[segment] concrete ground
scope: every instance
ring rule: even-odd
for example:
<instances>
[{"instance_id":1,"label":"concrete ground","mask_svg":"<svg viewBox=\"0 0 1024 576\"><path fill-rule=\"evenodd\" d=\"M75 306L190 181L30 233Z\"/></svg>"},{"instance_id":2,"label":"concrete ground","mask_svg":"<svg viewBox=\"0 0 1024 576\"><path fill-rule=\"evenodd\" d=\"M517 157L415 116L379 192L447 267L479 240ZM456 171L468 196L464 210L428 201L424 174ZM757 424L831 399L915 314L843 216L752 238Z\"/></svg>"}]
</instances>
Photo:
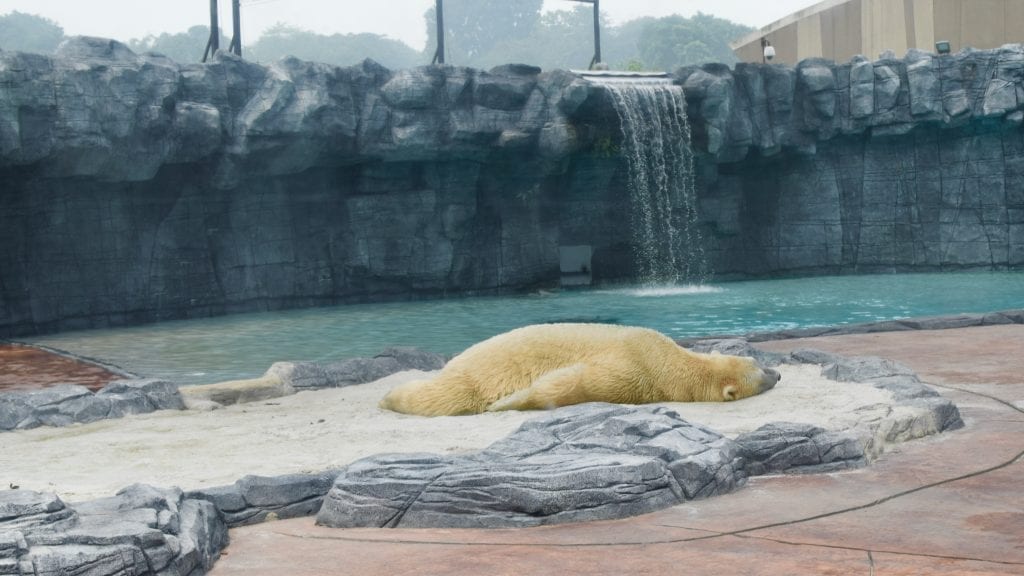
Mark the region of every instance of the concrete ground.
<instances>
[{"instance_id":1,"label":"concrete ground","mask_svg":"<svg viewBox=\"0 0 1024 576\"><path fill-rule=\"evenodd\" d=\"M215 576L266 575L595 574L810 574L833 575L1024 574L1024 326L1014 325L925 332L901 332L769 342L758 345L777 352L809 346L846 355L881 355L907 364L959 405L966 428L902 445L863 470L823 475L758 477L733 494L690 503L648 515L622 520L516 530L329 529L316 527L312 518L273 522L232 530L230 546L211 572Z\"/></svg>"},{"instance_id":2,"label":"concrete ground","mask_svg":"<svg viewBox=\"0 0 1024 576\"><path fill-rule=\"evenodd\" d=\"M85 386L94 391L98 390L110 382L123 377L99 366L65 357L33 347L14 344L0 343L0 392L45 388L57 384L73 384Z\"/></svg>"}]
</instances>

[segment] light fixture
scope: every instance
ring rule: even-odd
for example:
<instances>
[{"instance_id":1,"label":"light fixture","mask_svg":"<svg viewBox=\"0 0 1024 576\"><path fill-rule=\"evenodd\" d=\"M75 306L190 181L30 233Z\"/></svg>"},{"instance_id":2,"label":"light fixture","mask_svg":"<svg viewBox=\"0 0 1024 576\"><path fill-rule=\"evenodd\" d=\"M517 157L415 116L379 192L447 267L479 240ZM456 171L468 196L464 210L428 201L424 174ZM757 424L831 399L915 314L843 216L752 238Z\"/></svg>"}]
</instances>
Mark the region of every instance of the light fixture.
<instances>
[{"instance_id":1,"label":"light fixture","mask_svg":"<svg viewBox=\"0 0 1024 576\"><path fill-rule=\"evenodd\" d=\"M936 52L941 55L946 55L951 53L951 45L949 41L937 41L935 44Z\"/></svg>"}]
</instances>

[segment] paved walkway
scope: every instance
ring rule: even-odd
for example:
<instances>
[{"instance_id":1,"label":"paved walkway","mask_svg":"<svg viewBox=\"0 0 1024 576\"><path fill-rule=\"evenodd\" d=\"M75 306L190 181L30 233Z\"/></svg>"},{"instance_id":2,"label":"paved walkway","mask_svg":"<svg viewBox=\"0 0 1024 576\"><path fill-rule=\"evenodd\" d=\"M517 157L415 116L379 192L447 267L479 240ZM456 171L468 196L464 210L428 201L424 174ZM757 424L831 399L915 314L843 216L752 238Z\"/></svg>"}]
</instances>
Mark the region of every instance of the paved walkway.
<instances>
[{"instance_id":1,"label":"paved walkway","mask_svg":"<svg viewBox=\"0 0 1024 576\"><path fill-rule=\"evenodd\" d=\"M232 543L212 572L213 576L266 575L595 574L767 574L873 575L968 574L1024 575L1024 326L1001 326L927 332L906 332L805 339L758 344L776 352L809 346L848 355L881 355L907 364L958 404L967 426L962 430L901 445L864 470L823 475L758 477L733 494L691 503L632 519L517 530L439 530L329 529L316 527L311 518L268 523L231 531Z\"/></svg>"},{"instance_id":2,"label":"paved walkway","mask_svg":"<svg viewBox=\"0 0 1024 576\"><path fill-rule=\"evenodd\" d=\"M0 392L19 390L33 390L60 384L75 384L85 386L95 391L112 381L123 377L96 365L66 357L33 347L14 344L0 343Z\"/></svg>"}]
</instances>

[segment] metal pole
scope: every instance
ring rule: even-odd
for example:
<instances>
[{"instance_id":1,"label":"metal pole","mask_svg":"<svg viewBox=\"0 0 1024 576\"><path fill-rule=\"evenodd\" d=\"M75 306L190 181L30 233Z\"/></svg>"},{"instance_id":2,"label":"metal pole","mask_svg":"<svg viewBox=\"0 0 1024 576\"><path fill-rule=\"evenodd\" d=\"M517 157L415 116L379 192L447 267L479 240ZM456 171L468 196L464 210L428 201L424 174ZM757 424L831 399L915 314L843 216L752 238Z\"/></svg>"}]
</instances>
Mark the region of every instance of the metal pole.
<instances>
[{"instance_id":1,"label":"metal pole","mask_svg":"<svg viewBox=\"0 0 1024 576\"><path fill-rule=\"evenodd\" d=\"M437 34L437 48L432 63L435 64L445 64L444 24L443 11L443 0L436 0L435 14L436 18Z\"/></svg>"},{"instance_id":2,"label":"metal pole","mask_svg":"<svg viewBox=\"0 0 1024 576\"><path fill-rule=\"evenodd\" d=\"M589 68L592 69L598 64L602 62L600 35L600 0L569 0L584 3L588 3L592 4L593 8L594 34L594 55L590 64Z\"/></svg>"},{"instance_id":3,"label":"metal pole","mask_svg":"<svg viewBox=\"0 0 1024 576\"><path fill-rule=\"evenodd\" d=\"M201 62L206 62L208 57L214 55L219 49L219 29L218 0L210 0L210 34L206 48Z\"/></svg>"},{"instance_id":4,"label":"metal pole","mask_svg":"<svg viewBox=\"0 0 1024 576\"><path fill-rule=\"evenodd\" d=\"M240 0L232 0L233 24L233 37L230 50L240 57L242 56L241 44L240 6Z\"/></svg>"}]
</instances>

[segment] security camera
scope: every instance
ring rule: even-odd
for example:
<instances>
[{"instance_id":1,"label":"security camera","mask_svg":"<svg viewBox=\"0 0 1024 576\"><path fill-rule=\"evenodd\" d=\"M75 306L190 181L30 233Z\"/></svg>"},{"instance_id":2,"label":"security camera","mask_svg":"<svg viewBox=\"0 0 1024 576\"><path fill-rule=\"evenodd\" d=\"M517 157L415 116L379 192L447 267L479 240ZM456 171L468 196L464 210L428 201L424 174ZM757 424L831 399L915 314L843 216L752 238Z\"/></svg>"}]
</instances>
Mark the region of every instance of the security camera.
<instances>
[{"instance_id":1,"label":"security camera","mask_svg":"<svg viewBox=\"0 0 1024 576\"><path fill-rule=\"evenodd\" d=\"M761 45L763 49L763 62L767 63L767 62L772 60L776 55L775 49L767 38L761 38Z\"/></svg>"}]
</instances>

